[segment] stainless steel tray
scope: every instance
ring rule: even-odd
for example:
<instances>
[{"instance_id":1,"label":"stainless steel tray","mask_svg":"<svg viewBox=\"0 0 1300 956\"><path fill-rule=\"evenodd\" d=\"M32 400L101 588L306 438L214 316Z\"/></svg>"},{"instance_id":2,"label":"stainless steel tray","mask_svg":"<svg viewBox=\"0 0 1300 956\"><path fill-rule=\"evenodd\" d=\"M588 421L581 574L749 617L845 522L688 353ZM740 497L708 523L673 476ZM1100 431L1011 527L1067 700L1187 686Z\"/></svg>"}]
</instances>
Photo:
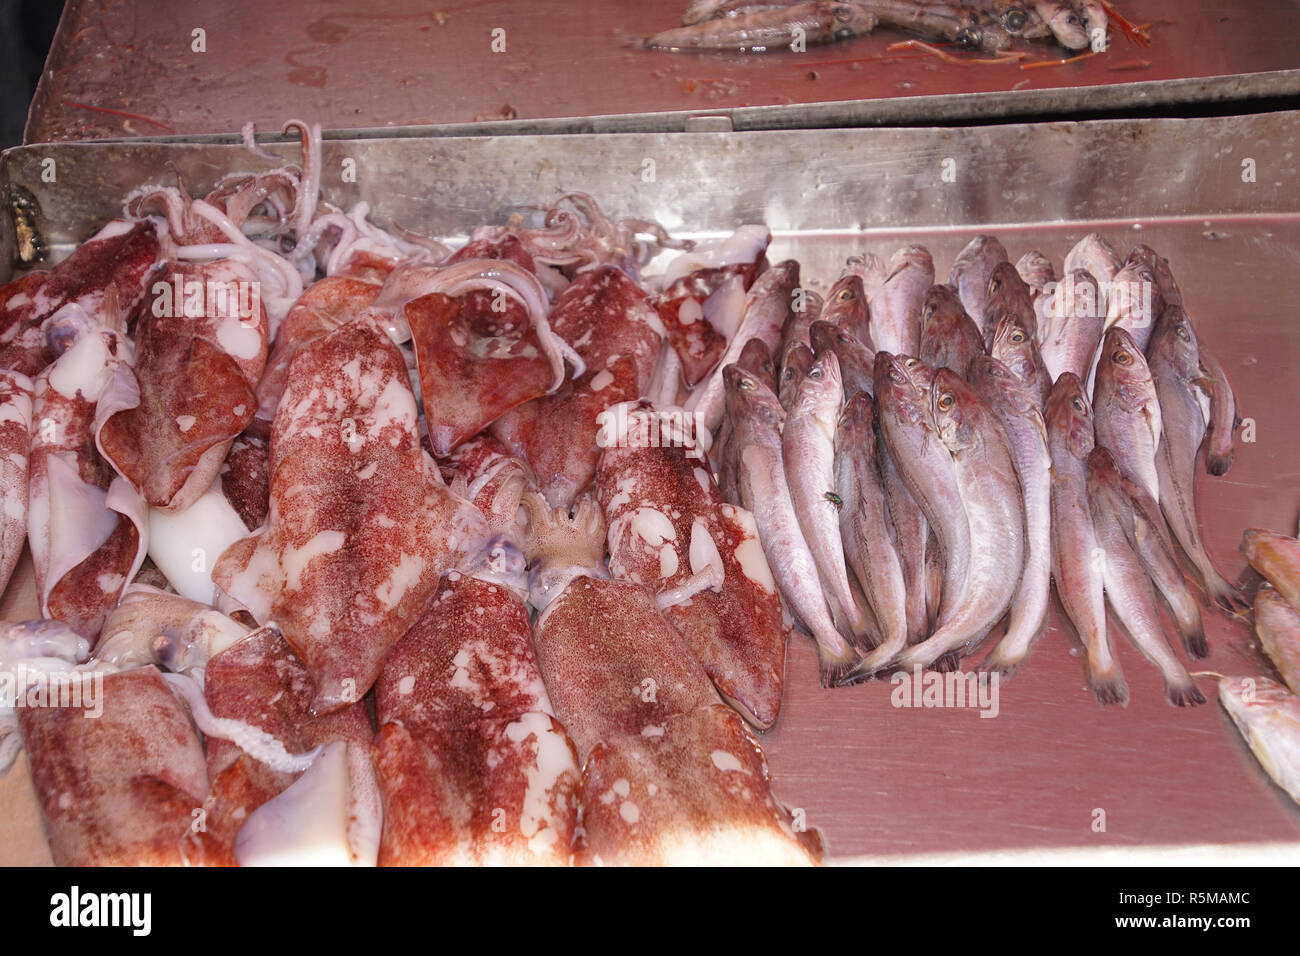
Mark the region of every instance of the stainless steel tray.
<instances>
[{"instance_id":1,"label":"stainless steel tray","mask_svg":"<svg viewBox=\"0 0 1300 956\"><path fill-rule=\"evenodd\" d=\"M801 260L807 286L826 290L847 254L922 241L944 274L960 246L975 232L996 232L1014 256L1036 246L1059 260L1081 234L1101 230L1119 247L1146 240L1171 260L1200 333L1225 365L1258 441L1242 445L1229 475L1200 481L1199 506L1207 547L1231 578L1245 566L1236 551L1243 527L1295 528L1300 454L1293 427L1300 409L1300 345L1292 301L1300 280L1300 113L1281 112L1238 117L924 129L327 140L322 188L333 203L371 202L375 217L448 238L504 216L515 204L545 202L566 188L589 190L611 213L650 216L693 235L716 233L747 221L765 221L776 235L770 255ZM1159 678L1128 645L1118 650L1134 699L1126 710L1100 708L1085 685L1081 658L1060 612L1020 673L1001 687L997 719L981 719L975 710L895 709L887 683L830 691L818 688L811 642L797 635L790 647L785 705L779 724L765 739L778 795L823 829L837 860L1022 859L1025 851L1057 860L1135 859L1300 861L1300 811L1259 769L1216 704L1182 712L1164 704ZM42 229L56 257L117 211L121 196L146 180L173 181L175 168L196 191L227 171L267 165L237 145L141 143L30 145L0 156L0 184L19 184L38 199ZM0 786L0 863L47 859L22 764ZM1207 610L1204 622L1214 652L1203 668L1228 673L1264 672L1248 626ZM32 614L30 565L25 563L0 605L8 620ZM337 181L343 158L356 160L357 183ZM955 161L956 182L940 180L945 159ZM1106 832L1091 829L1098 808L1106 812ZM654 159L654 181L644 181L645 159ZM1245 160L1253 160L1254 182L1242 178ZM58 181L41 180L52 158Z\"/></svg>"},{"instance_id":2,"label":"stainless steel tray","mask_svg":"<svg viewBox=\"0 0 1300 956\"><path fill-rule=\"evenodd\" d=\"M91 0L69 0L30 113L25 142L236 132L249 119L269 130L300 114L335 129L418 127L423 135L473 133L472 121L511 106L518 118L487 124L486 133L681 131L694 113L726 113L737 130L968 121L1290 96L1300 93L1300 22L1293 3L1270 0L1121 0L1119 7L1138 23L1153 23L1151 49L1134 46L1114 28L1108 54L1059 68L961 67L912 53L890 54L886 48L907 37L893 30L795 54L676 54L643 49L642 38L679 24L686 0L581 3L487 0L433 4L407 0L365 6L351 1L280 5L238 0L196 7L187 0L105 4ZM491 30L506 30L506 51L491 52ZM191 37L195 29L205 30L205 52L195 53ZM1038 45L1033 57L1064 55L1055 47Z\"/></svg>"}]
</instances>

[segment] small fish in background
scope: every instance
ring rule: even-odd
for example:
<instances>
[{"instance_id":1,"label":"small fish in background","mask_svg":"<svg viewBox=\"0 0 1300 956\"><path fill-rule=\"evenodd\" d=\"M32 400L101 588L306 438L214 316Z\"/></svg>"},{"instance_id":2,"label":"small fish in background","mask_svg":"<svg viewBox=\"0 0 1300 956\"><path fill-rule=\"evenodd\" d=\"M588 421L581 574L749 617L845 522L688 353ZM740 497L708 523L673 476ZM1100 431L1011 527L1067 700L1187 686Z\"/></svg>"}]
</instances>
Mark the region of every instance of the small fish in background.
<instances>
[{"instance_id":1,"label":"small fish in background","mask_svg":"<svg viewBox=\"0 0 1300 956\"><path fill-rule=\"evenodd\" d=\"M1300 698L1281 685L1265 677L1235 677L1205 673L1219 678L1218 689L1219 701L1232 720L1251 751L1270 778L1296 802L1300 805Z\"/></svg>"}]
</instances>

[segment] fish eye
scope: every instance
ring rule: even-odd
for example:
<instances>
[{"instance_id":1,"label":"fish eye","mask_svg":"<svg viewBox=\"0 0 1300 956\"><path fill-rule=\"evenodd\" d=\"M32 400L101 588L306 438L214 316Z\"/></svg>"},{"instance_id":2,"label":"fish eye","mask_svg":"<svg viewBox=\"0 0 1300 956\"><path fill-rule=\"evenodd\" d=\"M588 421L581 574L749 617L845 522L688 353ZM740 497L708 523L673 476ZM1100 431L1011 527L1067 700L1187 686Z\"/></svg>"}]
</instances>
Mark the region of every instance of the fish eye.
<instances>
[{"instance_id":1,"label":"fish eye","mask_svg":"<svg viewBox=\"0 0 1300 956\"><path fill-rule=\"evenodd\" d=\"M991 296L997 294L1001 286L1000 279L993 277L990 281L988 287L988 294Z\"/></svg>"},{"instance_id":2,"label":"fish eye","mask_svg":"<svg viewBox=\"0 0 1300 956\"><path fill-rule=\"evenodd\" d=\"M1071 402L1072 407L1077 411L1081 413L1087 412L1083 399L1079 397L1074 397Z\"/></svg>"},{"instance_id":3,"label":"fish eye","mask_svg":"<svg viewBox=\"0 0 1300 956\"><path fill-rule=\"evenodd\" d=\"M1189 331L1185 325L1179 324L1176 329L1176 333L1183 341L1190 341L1191 336Z\"/></svg>"},{"instance_id":4,"label":"fish eye","mask_svg":"<svg viewBox=\"0 0 1300 956\"><path fill-rule=\"evenodd\" d=\"M907 357L904 361L904 365L909 369L913 369L920 364L918 359L914 357Z\"/></svg>"},{"instance_id":5,"label":"fish eye","mask_svg":"<svg viewBox=\"0 0 1300 956\"><path fill-rule=\"evenodd\" d=\"M852 301L856 296L853 290L848 287L844 287L836 296L837 301L844 302Z\"/></svg>"},{"instance_id":6,"label":"fish eye","mask_svg":"<svg viewBox=\"0 0 1300 956\"><path fill-rule=\"evenodd\" d=\"M1112 354L1111 358L1114 363L1120 365L1127 365L1131 363L1131 358L1125 349L1121 348L1115 350Z\"/></svg>"},{"instance_id":7,"label":"fish eye","mask_svg":"<svg viewBox=\"0 0 1300 956\"><path fill-rule=\"evenodd\" d=\"M1009 336L1010 341L1014 344L1022 344L1026 339L1024 332L1021 329L1017 328Z\"/></svg>"},{"instance_id":8,"label":"fish eye","mask_svg":"<svg viewBox=\"0 0 1300 956\"><path fill-rule=\"evenodd\" d=\"M823 376L823 370L821 366L817 365L812 368L808 373L808 377L819 381Z\"/></svg>"},{"instance_id":9,"label":"fish eye","mask_svg":"<svg viewBox=\"0 0 1300 956\"><path fill-rule=\"evenodd\" d=\"M937 403L938 409L945 411L951 408L955 402L955 396L950 392L944 392L939 397Z\"/></svg>"},{"instance_id":10,"label":"fish eye","mask_svg":"<svg viewBox=\"0 0 1300 956\"><path fill-rule=\"evenodd\" d=\"M745 377L741 377L738 381L738 387L743 390L754 390L756 386L752 379Z\"/></svg>"},{"instance_id":11,"label":"fish eye","mask_svg":"<svg viewBox=\"0 0 1300 956\"><path fill-rule=\"evenodd\" d=\"M923 321L928 322L932 319L937 310L935 305L932 304L925 307L923 314Z\"/></svg>"},{"instance_id":12,"label":"fish eye","mask_svg":"<svg viewBox=\"0 0 1300 956\"><path fill-rule=\"evenodd\" d=\"M889 377L892 382L900 385L905 384L907 380L905 375L896 368L891 368L889 371Z\"/></svg>"}]
</instances>

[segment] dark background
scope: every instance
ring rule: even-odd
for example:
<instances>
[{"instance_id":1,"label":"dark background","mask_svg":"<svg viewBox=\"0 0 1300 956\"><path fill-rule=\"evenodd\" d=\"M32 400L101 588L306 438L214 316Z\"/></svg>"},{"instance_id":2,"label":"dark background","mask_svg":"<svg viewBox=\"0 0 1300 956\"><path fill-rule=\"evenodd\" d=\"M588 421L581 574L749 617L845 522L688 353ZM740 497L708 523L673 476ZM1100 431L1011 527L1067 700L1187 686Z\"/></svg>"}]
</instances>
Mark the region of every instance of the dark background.
<instances>
[{"instance_id":1,"label":"dark background","mask_svg":"<svg viewBox=\"0 0 1300 956\"><path fill-rule=\"evenodd\" d=\"M28 109L63 7L63 0L0 0L0 150L20 144Z\"/></svg>"}]
</instances>

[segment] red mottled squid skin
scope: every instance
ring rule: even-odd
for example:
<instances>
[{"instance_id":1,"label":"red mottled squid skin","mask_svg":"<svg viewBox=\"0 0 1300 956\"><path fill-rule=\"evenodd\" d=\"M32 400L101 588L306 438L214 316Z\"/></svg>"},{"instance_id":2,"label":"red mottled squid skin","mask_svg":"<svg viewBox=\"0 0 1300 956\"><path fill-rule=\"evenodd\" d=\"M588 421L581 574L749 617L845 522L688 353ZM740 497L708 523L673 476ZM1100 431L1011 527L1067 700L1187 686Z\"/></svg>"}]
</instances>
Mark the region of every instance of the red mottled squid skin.
<instances>
[{"instance_id":1,"label":"red mottled squid skin","mask_svg":"<svg viewBox=\"0 0 1300 956\"><path fill-rule=\"evenodd\" d=\"M238 720L269 733L291 754L304 754L317 746L343 740L368 755L373 729L363 701L319 717L310 711L316 688L309 672L278 633L268 627L253 632L215 657L206 665L204 695L213 716ZM288 788L301 775L275 770L242 751L235 743L210 736L207 741L206 762L211 784L204 827L189 836L189 862L210 865L236 865L233 845L236 835L249 814Z\"/></svg>"},{"instance_id":2,"label":"red mottled squid skin","mask_svg":"<svg viewBox=\"0 0 1300 956\"><path fill-rule=\"evenodd\" d=\"M86 333L76 345L38 375L33 384L28 530L42 615L65 622L94 645L107 617L143 560L144 550L140 527L126 514L109 507L108 513L118 513L114 527L85 528L79 525L86 518L87 496L115 488L112 468L100 455L95 445L94 424L100 385L120 374L129 357L129 346L121 335L105 329ZM119 478L127 496L135 493ZM81 512L68 510L80 505Z\"/></svg>"},{"instance_id":3,"label":"red mottled squid skin","mask_svg":"<svg viewBox=\"0 0 1300 956\"><path fill-rule=\"evenodd\" d=\"M147 220L134 222L118 220L104 228L110 235L90 238L51 271L29 273L0 288L0 367L35 376L55 359L42 323L61 308L75 303L92 319L124 332L160 263L160 246L154 225Z\"/></svg>"},{"instance_id":4,"label":"red mottled squid skin","mask_svg":"<svg viewBox=\"0 0 1300 956\"><path fill-rule=\"evenodd\" d=\"M501 417L492 427L493 434L534 469L542 492L550 506L569 506L594 478L599 451L599 415L609 407L644 395L652 376L661 341L654 312L643 289L621 269L602 267L582 272L557 300L549 318L552 330L566 340L586 363L586 372L576 379L567 379L558 391L527 403Z\"/></svg>"},{"instance_id":5,"label":"red mottled squid skin","mask_svg":"<svg viewBox=\"0 0 1300 956\"><path fill-rule=\"evenodd\" d=\"M269 446L267 440L246 432L232 442L221 471L222 492L248 528L252 532L265 523L269 510Z\"/></svg>"},{"instance_id":6,"label":"red mottled squid skin","mask_svg":"<svg viewBox=\"0 0 1300 956\"><path fill-rule=\"evenodd\" d=\"M382 287L382 279L369 275L356 276L333 276L322 278L308 287L291 308L280 324L263 373L256 386L258 408L252 428L255 433L263 435L268 433L285 384L290 364L300 349L358 316L374 302Z\"/></svg>"},{"instance_id":7,"label":"red mottled squid skin","mask_svg":"<svg viewBox=\"0 0 1300 956\"><path fill-rule=\"evenodd\" d=\"M651 592L639 584L578 576L540 615L535 628L538 660L557 715L573 735L583 759L582 831L575 846L575 863L584 864L657 865L679 863L817 863L823 851L818 831L796 832L795 819L771 794L766 763L755 741L735 712L721 704L703 668L695 661L679 633L658 614Z\"/></svg>"},{"instance_id":8,"label":"red mottled squid skin","mask_svg":"<svg viewBox=\"0 0 1300 956\"><path fill-rule=\"evenodd\" d=\"M312 711L320 713L341 709L361 698L374 682L389 648L417 617L444 571L479 553L487 541L486 523L474 507L445 488L419 444L415 402L400 351L371 317L364 315L303 348L293 362L272 429L270 448L270 510L265 527L231 546L218 561L212 576L221 592L247 607L258 621L274 620L318 683Z\"/></svg>"},{"instance_id":9,"label":"red mottled squid skin","mask_svg":"<svg viewBox=\"0 0 1300 956\"><path fill-rule=\"evenodd\" d=\"M95 716L81 707L18 707L18 718L55 865L63 866L122 865L180 865L187 862L183 847L209 789L202 745L183 704L176 699L154 667L146 666L105 676L102 683L102 715Z\"/></svg>"},{"instance_id":10,"label":"red mottled squid skin","mask_svg":"<svg viewBox=\"0 0 1300 956\"><path fill-rule=\"evenodd\" d=\"M722 579L663 609L663 616L677 628L722 695L759 729L770 728L779 716L788 630L779 598L750 513L724 501L706 461L682 447L624 447L614 445L603 450L598 470L598 497L607 523L611 575L649 587L662 599L711 567Z\"/></svg>"},{"instance_id":11,"label":"red mottled squid skin","mask_svg":"<svg viewBox=\"0 0 1300 956\"><path fill-rule=\"evenodd\" d=\"M258 407L254 392L267 358L268 319L265 311L248 290L258 287L256 273L229 259L199 265L170 263L158 280L166 285L166 299L153 297L153 306L144 310L135 330L136 358L133 371L139 388L139 404L109 416L100 431L99 445L110 462L155 508L172 513L185 510L213 484L233 440L250 424ZM224 290L230 295L224 304L208 290L200 296L172 302L177 279L183 289Z\"/></svg>"},{"instance_id":12,"label":"red mottled squid skin","mask_svg":"<svg viewBox=\"0 0 1300 956\"><path fill-rule=\"evenodd\" d=\"M458 864L567 865L578 820L579 763L576 748L553 712L534 656L527 608L506 586L451 571L422 616L390 652L375 689L379 732L373 748L384 805L380 865L441 865Z\"/></svg>"},{"instance_id":13,"label":"red mottled squid skin","mask_svg":"<svg viewBox=\"0 0 1300 956\"><path fill-rule=\"evenodd\" d=\"M32 382L25 374L13 371L0 371L0 594L6 588L21 554L26 540L29 484L29 459L31 447Z\"/></svg>"},{"instance_id":14,"label":"red mottled squid skin","mask_svg":"<svg viewBox=\"0 0 1300 956\"><path fill-rule=\"evenodd\" d=\"M749 289L756 277L766 266L765 256L761 254L756 261L713 268L699 269L676 281L653 301L666 332L669 342L681 360L683 380L689 388L695 386L715 367L727 349L728 341L704 316L701 308L706 300L734 275L740 275L745 290Z\"/></svg>"}]
</instances>

